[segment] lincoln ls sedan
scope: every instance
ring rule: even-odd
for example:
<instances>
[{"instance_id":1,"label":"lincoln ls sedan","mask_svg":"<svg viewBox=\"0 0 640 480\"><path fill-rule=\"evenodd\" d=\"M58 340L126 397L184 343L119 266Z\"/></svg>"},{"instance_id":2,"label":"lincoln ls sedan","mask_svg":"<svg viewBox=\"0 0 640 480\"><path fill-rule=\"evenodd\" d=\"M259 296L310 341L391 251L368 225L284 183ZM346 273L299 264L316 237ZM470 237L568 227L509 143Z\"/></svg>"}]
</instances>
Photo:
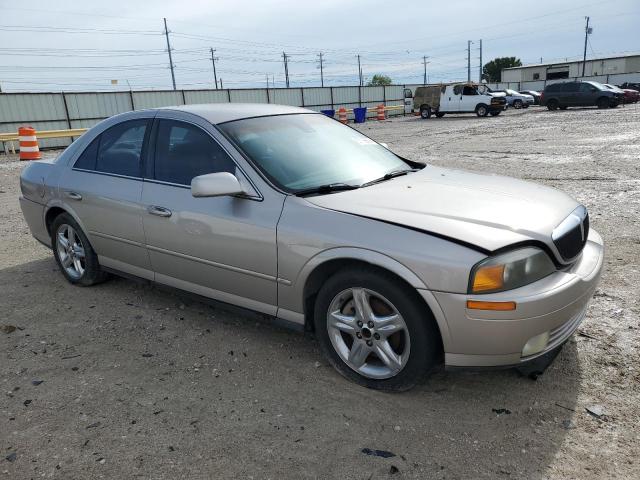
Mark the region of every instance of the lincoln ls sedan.
<instances>
[{"instance_id":1,"label":"lincoln ls sedan","mask_svg":"<svg viewBox=\"0 0 640 480\"><path fill-rule=\"evenodd\" d=\"M31 162L21 174L21 209L34 237L51 249L61 272L73 285L91 286L115 274L138 277L247 309L312 330L328 360L343 376L369 388L404 391L424 379L434 367L521 367L558 351L579 325L600 277L604 252L602 237L590 227L587 209L565 193L541 185L494 175L453 170L407 160L361 133L319 113L300 108L274 105L227 104L182 106L124 113L103 121L85 133L54 160Z\"/></svg>"}]
</instances>

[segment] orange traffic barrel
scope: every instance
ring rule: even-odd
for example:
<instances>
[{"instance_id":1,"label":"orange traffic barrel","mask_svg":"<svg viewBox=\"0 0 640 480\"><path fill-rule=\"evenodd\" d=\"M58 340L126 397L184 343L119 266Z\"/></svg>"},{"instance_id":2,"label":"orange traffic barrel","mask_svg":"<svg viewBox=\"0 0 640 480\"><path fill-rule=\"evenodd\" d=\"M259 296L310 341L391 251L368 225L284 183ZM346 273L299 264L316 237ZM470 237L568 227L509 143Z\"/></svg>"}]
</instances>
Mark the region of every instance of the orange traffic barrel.
<instances>
[{"instance_id":1,"label":"orange traffic barrel","mask_svg":"<svg viewBox=\"0 0 640 480\"><path fill-rule=\"evenodd\" d=\"M347 113L345 108L343 107L341 107L338 111L338 118L341 123L346 124L347 124Z\"/></svg>"},{"instance_id":2,"label":"orange traffic barrel","mask_svg":"<svg viewBox=\"0 0 640 480\"><path fill-rule=\"evenodd\" d=\"M27 127L20 127L18 131L19 139L19 156L20 160L38 160L42 158L40 153L35 129L29 126Z\"/></svg>"},{"instance_id":3,"label":"orange traffic barrel","mask_svg":"<svg viewBox=\"0 0 640 480\"><path fill-rule=\"evenodd\" d=\"M377 120L385 120L385 107L383 104L379 104L377 107Z\"/></svg>"}]
</instances>

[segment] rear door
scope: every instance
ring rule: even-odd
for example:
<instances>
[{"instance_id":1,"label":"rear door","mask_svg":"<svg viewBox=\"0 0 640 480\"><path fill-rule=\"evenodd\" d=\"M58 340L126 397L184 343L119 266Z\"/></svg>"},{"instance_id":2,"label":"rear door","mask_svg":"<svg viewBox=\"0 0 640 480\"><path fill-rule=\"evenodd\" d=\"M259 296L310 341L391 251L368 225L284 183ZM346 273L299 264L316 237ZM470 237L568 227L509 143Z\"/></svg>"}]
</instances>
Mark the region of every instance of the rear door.
<instances>
[{"instance_id":1,"label":"rear door","mask_svg":"<svg viewBox=\"0 0 640 480\"><path fill-rule=\"evenodd\" d=\"M561 105L566 106L575 106L579 104L578 93L579 88L579 84L576 82L567 82L562 85L559 93Z\"/></svg>"},{"instance_id":2,"label":"rear door","mask_svg":"<svg viewBox=\"0 0 640 480\"><path fill-rule=\"evenodd\" d=\"M142 206L140 202L142 189L142 173L148 137L150 132L151 117L132 119L118 123L105 130L90 143L73 163L71 168L60 180L59 189L68 209L76 216L99 257L101 265L149 279L153 278L147 253L144 244L145 240L142 225Z\"/></svg>"}]
</instances>

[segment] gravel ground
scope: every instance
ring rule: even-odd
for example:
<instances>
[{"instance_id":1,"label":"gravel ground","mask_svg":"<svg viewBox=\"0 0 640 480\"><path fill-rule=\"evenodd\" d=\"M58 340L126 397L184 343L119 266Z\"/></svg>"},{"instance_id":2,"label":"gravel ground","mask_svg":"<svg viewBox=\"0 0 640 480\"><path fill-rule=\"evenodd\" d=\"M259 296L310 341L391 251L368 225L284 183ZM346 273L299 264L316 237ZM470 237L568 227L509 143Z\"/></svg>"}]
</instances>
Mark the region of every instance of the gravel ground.
<instances>
[{"instance_id":1,"label":"gravel ground","mask_svg":"<svg viewBox=\"0 0 640 480\"><path fill-rule=\"evenodd\" d=\"M11 333L0 332L0 478L138 478L161 479L188 478L337 478L344 479L417 478L546 478L553 479L640 478L639 333L640 235L640 107L631 106L603 111L588 109L552 113L535 108L485 119L463 116L426 120L407 117L360 127L368 134L408 158L451 167L499 173L536 181L567 191L589 207L593 226L603 235L608 248L605 273L583 324L546 373L535 382L508 371L436 373L425 385L403 394L387 394L363 389L344 380L322 359L314 339L273 326L254 316L190 300L179 293L119 278L87 290L65 283L49 252L30 236L18 206L18 178L22 164L11 157L0 158L0 324L19 327ZM394 453L387 458L362 453L365 447Z\"/></svg>"}]
</instances>

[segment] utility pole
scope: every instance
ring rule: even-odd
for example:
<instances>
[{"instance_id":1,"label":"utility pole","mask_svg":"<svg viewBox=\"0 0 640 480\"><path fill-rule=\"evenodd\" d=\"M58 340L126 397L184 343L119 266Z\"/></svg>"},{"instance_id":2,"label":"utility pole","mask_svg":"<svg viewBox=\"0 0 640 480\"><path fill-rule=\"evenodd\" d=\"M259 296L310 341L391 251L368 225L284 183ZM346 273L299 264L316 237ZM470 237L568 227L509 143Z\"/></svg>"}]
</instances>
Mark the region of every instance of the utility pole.
<instances>
[{"instance_id":1,"label":"utility pole","mask_svg":"<svg viewBox=\"0 0 640 480\"><path fill-rule=\"evenodd\" d=\"M483 64L482 53L483 55L482 48L482 39L480 39L479 42L479 82L477 83L481 84L482 83L483 75Z\"/></svg>"},{"instance_id":2,"label":"utility pole","mask_svg":"<svg viewBox=\"0 0 640 480\"><path fill-rule=\"evenodd\" d=\"M426 59L430 57L424 56L423 57L424 74L423 79L423 85L426 85L427 83L427 64L430 63Z\"/></svg>"},{"instance_id":3,"label":"utility pole","mask_svg":"<svg viewBox=\"0 0 640 480\"><path fill-rule=\"evenodd\" d=\"M323 74L323 54L321 51L318 56L319 56L319 60L321 79L321 87L324 87Z\"/></svg>"},{"instance_id":4,"label":"utility pole","mask_svg":"<svg viewBox=\"0 0 640 480\"><path fill-rule=\"evenodd\" d=\"M592 30L589 26L590 17L588 15L586 18L585 34L584 47L583 62L582 77L585 77L586 59L588 36Z\"/></svg>"},{"instance_id":5,"label":"utility pole","mask_svg":"<svg viewBox=\"0 0 640 480\"><path fill-rule=\"evenodd\" d=\"M471 44L474 43L470 40L468 40L467 54L468 68L468 82L472 81L471 80L471 59L470 55L471 49Z\"/></svg>"},{"instance_id":6,"label":"utility pole","mask_svg":"<svg viewBox=\"0 0 640 480\"><path fill-rule=\"evenodd\" d=\"M288 63L288 56L283 50L283 55L282 53L284 63L285 79L286 88L289 88L289 82Z\"/></svg>"},{"instance_id":7,"label":"utility pole","mask_svg":"<svg viewBox=\"0 0 640 480\"><path fill-rule=\"evenodd\" d=\"M176 85L174 69L174 65L172 59L171 47L169 37L169 32L167 26L167 21L165 17L164 19L165 35L166 38L167 48L170 64L171 74L172 78L173 90L176 90Z\"/></svg>"},{"instance_id":8,"label":"utility pole","mask_svg":"<svg viewBox=\"0 0 640 480\"><path fill-rule=\"evenodd\" d=\"M361 65L360 56L358 53L357 57L358 65L359 84L359 86L361 86L363 85L362 72Z\"/></svg>"},{"instance_id":9,"label":"utility pole","mask_svg":"<svg viewBox=\"0 0 640 480\"><path fill-rule=\"evenodd\" d=\"M211 53L211 58L213 66L214 80L215 87L216 91L218 89L218 85L216 71L216 63L215 63L219 58L214 56L215 49L212 48L210 49Z\"/></svg>"},{"instance_id":10,"label":"utility pole","mask_svg":"<svg viewBox=\"0 0 640 480\"><path fill-rule=\"evenodd\" d=\"M270 75L266 74L266 87L268 91L269 88L269 76Z\"/></svg>"}]
</instances>

